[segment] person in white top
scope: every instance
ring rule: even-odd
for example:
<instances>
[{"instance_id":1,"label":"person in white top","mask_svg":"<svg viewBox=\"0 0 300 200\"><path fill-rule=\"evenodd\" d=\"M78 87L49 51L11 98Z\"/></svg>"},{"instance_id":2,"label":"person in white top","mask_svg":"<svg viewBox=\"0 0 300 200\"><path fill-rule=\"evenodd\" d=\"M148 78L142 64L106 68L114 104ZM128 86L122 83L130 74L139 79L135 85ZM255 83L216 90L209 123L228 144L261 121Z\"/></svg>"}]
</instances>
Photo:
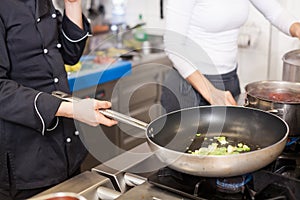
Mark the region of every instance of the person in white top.
<instances>
[{"instance_id":1,"label":"person in white top","mask_svg":"<svg viewBox=\"0 0 300 200\"><path fill-rule=\"evenodd\" d=\"M164 36L165 44L165 49L176 70L170 73L167 77L162 94L161 101L167 112L185 107L204 105L236 105L236 99L240 93L239 79L236 72L237 66L237 54L238 48L237 44L239 29L246 22L249 12L250 2L275 26L284 33L290 36L300 38L300 24L296 19L280 6L276 0L190 0L186 1L182 0L168 0L166 8L166 32Z\"/></svg>"}]
</instances>

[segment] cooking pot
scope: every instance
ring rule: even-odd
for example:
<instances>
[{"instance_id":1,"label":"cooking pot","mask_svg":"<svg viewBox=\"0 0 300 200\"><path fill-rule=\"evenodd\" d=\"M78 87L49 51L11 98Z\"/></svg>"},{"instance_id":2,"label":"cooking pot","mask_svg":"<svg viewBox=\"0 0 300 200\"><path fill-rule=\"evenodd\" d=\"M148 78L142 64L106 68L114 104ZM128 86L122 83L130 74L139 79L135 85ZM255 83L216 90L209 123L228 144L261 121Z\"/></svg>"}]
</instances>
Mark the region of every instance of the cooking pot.
<instances>
[{"instance_id":1,"label":"cooking pot","mask_svg":"<svg viewBox=\"0 0 300 200\"><path fill-rule=\"evenodd\" d=\"M282 59L283 61L283 70L282 79L283 81L300 82L300 49L298 50L294 50L289 52L284 55Z\"/></svg>"},{"instance_id":2,"label":"cooking pot","mask_svg":"<svg viewBox=\"0 0 300 200\"><path fill-rule=\"evenodd\" d=\"M289 130L288 125L279 117L259 109L253 108L233 106L201 106L197 107L188 108L168 113L157 118L148 124L132 117L110 110L98 110L104 115L140 128L144 130L149 147L160 160L169 167L178 171L192 175L208 177L229 177L246 174L260 169L274 161L282 152L286 143ZM202 147L206 140L197 140L199 132L208 138L214 137L222 135L239 143L244 143L256 148L252 148L251 151L237 154L223 155L197 155L186 152L192 146ZM57 92L53 95L68 101L78 101L73 96L72 98Z\"/></svg>"},{"instance_id":3,"label":"cooking pot","mask_svg":"<svg viewBox=\"0 0 300 200\"><path fill-rule=\"evenodd\" d=\"M259 81L250 83L245 86L246 95L245 102L245 106L250 107L261 109L275 114L283 119L289 126L289 136L300 136L300 83L295 82L281 81L270 81L266 80L264 81Z\"/></svg>"}]
</instances>

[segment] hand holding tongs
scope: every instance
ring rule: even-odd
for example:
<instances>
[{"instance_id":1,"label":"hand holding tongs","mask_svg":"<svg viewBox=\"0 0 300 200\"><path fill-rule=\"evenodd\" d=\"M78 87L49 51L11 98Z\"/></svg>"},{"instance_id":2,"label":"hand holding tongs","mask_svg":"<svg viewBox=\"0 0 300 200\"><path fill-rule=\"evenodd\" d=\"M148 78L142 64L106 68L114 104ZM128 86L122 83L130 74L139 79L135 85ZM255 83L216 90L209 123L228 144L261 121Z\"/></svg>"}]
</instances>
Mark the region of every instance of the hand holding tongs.
<instances>
[{"instance_id":1,"label":"hand holding tongs","mask_svg":"<svg viewBox=\"0 0 300 200\"><path fill-rule=\"evenodd\" d=\"M127 124L132 125L138 128L145 130L147 129L148 124L144 122L126 115L120 113L109 109L102 109L98 111L105 116L116 120ZM52 95L65 101L72 102L78 102L83 99L81 99L77 97L73 97L72 95L65 93L61 91L54 91L53 90Z\"/></svg>"}]
</instances>

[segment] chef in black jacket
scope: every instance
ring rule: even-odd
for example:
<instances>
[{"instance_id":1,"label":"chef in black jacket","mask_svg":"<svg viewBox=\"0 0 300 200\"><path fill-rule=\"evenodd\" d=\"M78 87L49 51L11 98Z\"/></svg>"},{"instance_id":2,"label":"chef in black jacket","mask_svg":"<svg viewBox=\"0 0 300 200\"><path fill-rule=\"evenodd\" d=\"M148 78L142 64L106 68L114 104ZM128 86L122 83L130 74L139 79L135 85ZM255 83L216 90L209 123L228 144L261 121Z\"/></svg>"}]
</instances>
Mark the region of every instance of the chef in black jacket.
<instances>
[{"instance_id":1,"label":"chef in black jacket","mask_svg":"<svg viewBox=\"0 0 300 200\"><path fill-rule=\"evenodd\" d=\"M57 98L50 95L53 90L69 91L66 72L63 64L73 64L77 63L83 51L90 30L89 25L81 10L81 0L65 0L65 12L63 16L54 8L51 0L1 0L0 13L0 139L0 199L25 199L67 179L79 171L80 165L86 154L86 150L80 140L79 133L75 128L73 118L94 126L101 124L109 126L114 125L116 122L101 115L96 109L111 107L110 102L99 101L92 99L83 100L77 104L87 108L75 112L73 103L63 102Z\"/></svg>"}]
</instances>

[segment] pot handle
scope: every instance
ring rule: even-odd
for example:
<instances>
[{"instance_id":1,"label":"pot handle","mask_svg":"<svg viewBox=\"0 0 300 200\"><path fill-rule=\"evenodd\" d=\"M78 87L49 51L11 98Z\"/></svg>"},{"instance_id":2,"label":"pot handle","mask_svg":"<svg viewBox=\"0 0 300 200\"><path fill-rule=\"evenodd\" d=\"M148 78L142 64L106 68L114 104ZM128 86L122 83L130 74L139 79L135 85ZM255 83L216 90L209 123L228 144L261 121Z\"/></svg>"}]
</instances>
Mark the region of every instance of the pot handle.
<instances>
[{"instance_id":1,"label":"pot handle","mask_svg":"<svg viewBox=\"0 0 300 200\"><path fill-rule=\"evenodd\" d=\"M278 114L279 111L276 109L270 109L272 110L267 110L267 112L274 114Z\"/></svg>"},{"instance_id":2,"label":"pot handle","mask_svg":"<svg viewBox=\"0 0 300 200\"><path fill-rule=\"evenodd\" d=\"M109 109L101 109L103 110L99 110L99 112L107 117L111 118L116 120L136 127L142 129L146 131L148 126L148 124L144 122L134 118ZM69 94L59 91L53 91L52 94L54 96L65 101L72 102L76 102L81 100L80 98L74 97Z\"/></svg>"},{"instance_id":3,"label":"pot handle","mask_svg":"<svg viewBox=\"0 0 300 200\"><path fill-rule=\"evenodd\" d=\"M245 98L245 102L243 106L246 107L250 105L248 98Z\"/></svg>"},{"instance_id":4,"label":"pot handle","mask_svg":"<svg viewBox=\"0 0 300 200\"><path fill-rule=\"evenodd\" d=\"M283 114L284 110L285 109L270 109L272 110L267 110L267 112L271 113L276 115Z\"/></svg>"},{"instance_id":5,"label":"pot handle","mask_svg":"<svg viewBox=\"0 0 300 200\"><path fill-rule=\"evenodd\" d=\"M282 114L284 111L284 109L272 109L265 111L276 115ZM246 107L248 107L250 104L250 100L249 102L248 98L243 99L245 100L245 102L243 106Z\"/></svg>"}]
</instances>

